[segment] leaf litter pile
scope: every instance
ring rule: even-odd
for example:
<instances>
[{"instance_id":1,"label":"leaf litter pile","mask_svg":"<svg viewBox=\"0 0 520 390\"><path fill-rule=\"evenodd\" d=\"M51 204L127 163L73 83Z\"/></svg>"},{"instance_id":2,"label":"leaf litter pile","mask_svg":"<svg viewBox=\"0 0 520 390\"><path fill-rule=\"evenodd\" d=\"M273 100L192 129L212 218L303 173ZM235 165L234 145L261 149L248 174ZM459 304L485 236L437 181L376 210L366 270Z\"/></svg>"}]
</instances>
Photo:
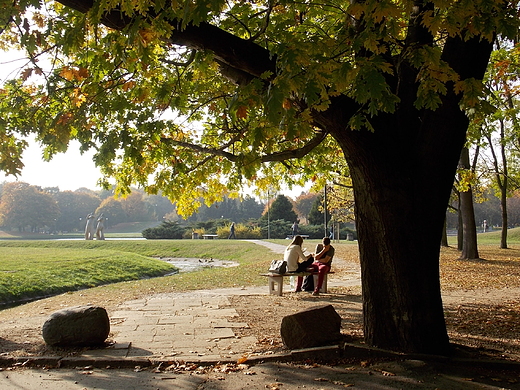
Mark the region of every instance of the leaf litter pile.
<instances>
[{"instance_id":1,"label":"leaf litter pile","mask_svg":"<svg viewBox=\"0 0 520 390\"><path fill-rule=\"evenodd\" d=\"M495 246L481 246L479 250L480 260L459 260L460 252L453 248L442 248L440 261L441 281L446 320L449 336L452 343L457 344L481 357L502 358L520 361L520 245L509 249L499 249ZM363 330L361 299L361 290L359 286L329 288L329 293L315 297L308 293L294 293L284 290L284 296L230 296L231 303L241 317L235 320L248 323L251 328L239 330L244 335L255 335L259 341L254 352L264 354L283 352L284 348L280 335L280 325L283 317L317 305L332 304L342 319L342 330L347 342L361 342ZM331 281L347 276L353 265L359 266L359 256L355 245L338 245L333 266L335 273Z\"/></svg>"}]
</instances>

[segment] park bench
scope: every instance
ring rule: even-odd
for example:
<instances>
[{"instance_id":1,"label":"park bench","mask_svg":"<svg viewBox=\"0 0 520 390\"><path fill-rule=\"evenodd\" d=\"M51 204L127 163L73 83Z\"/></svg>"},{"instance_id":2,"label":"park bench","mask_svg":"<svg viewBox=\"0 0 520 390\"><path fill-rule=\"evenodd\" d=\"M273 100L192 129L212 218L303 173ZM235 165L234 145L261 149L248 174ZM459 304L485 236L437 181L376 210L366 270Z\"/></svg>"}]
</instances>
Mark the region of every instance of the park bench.
<instances>
[{"instance_id":1,"label":"park bench","mask_svg":"<svg viewBox=\"0 0 520 390\"><path fill-rule=\"evenodd\" d=\"M204 234L202 235L203 239L218 239L218 235L216 234Z\"/></svg>"},{"instance_id":2,"label":"park bench","mask_svg":"<svg viewBox=\"0 0 520 390\"><path fill-rule=\"evenodd\" d=\"M293 272L293 273L278 274L274 273L264 273L260 275L268 278L268 282L269 294L275 294L282 297L283 292L284 278L293 276L296 277L300 276L305 277L303 276L313 275L314 279L314 285L317 285L318 272L301 272L297 273ZM327 293L327 279L328 274L332 274L335 272L331 271L325 274L322 286L319 292Z\"/></svg>"}]
</instances>

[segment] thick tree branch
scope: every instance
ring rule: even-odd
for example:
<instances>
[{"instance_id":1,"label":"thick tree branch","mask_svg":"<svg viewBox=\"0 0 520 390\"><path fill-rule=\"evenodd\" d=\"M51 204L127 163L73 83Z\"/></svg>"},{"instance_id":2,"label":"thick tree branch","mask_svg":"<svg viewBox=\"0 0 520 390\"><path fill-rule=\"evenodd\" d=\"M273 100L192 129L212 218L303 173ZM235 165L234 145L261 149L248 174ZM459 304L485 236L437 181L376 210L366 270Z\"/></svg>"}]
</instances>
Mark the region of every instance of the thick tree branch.
<instances>
[{"instance_id":1,"label":"thick tree branch","mask_svg":"<svg viewBox=\"0 0 520 390\"><path fill-rule=\"evenodd\" d=\"M265 162L282 161L290 159L296 159L301 158L308 154L324 140L328 133L320 131L316 133L315 137L310 140L307 144L300 148L291 150L285 150L281 152L265 155L261 157L261 162Z\"/></svg>"},{"instance_id":2,"label":"thick tree branch","mask_svg":"<svg viewBox=\"0 0 520 390\"><path fill-rule=\"evenodd\" d=\"M175 29L168 42L198 50L208 50L213 52L219 62L255 77L262 77L267 71L273 76L276 72L276 59L270 54L268 50L251 41L242 39L215 26L202 22L198 26L190 25L181 30L176 27L181 25L180 20L170 20L169 22ZM111 28L122 30L134 21L117 10L106 12L101 22ZM94 0L57 0L62 4L81 12L85 13L94 7Z\"/></svg>"},{"instance_id":3,"label":"thick tree branch","mask_svg":"<svg viewBox=\"0 0 520 390\"><path fill-rule=\"evenodd\" d=\"M327 134L324 132L317 132L314 138L313 138L306 144L303 147L291 150L285 150L280 152L264 155L259 158L262 163L269 162L279 162L290 159L296 159L301 158L308 154L324 140ZM230 145L238 140L237 138L233 140L220 148L212 148L167 138L162 138L161 142L186 148L196 152L208 154L214 156L220 156L225 158L232 162L239 162L239 156L235 154L225 151Z\"/></svg>"}]
</instances>

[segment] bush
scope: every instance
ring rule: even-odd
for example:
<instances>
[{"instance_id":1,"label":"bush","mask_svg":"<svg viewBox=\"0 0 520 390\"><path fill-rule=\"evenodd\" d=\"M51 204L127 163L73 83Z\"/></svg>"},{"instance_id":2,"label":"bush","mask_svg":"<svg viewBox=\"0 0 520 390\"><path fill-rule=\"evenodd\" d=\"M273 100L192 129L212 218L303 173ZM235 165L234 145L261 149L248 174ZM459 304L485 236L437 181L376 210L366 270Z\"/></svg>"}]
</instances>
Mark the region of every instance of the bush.
<instances>
[{"instance_id":1,"label":"bush","mask_svg":"<svg viewBox=\"0 0 520 390\"><path fill-rule=\"evenodd\" d=\"M164 221L158 227L148 228L142 231L143 237L147 239L182 239L187 229L181 226L176 222Z\"/></svg>"},{"instance_id":2,"label":"bush","mask_svg":"<svg viewBox=\"0 0 520 390\"><path fill-rule=\"evenodd\" d=\"M299 234L308 235L310 239L321 239L324 237L325 233L323 224L319 225L299 225ZM353 239L357 239L357 235L356 231L351 229L347 227L340 227L340 240L347 240L347 234L353 234ZM330 232L329 230L326 235L329 236Z\"/></svg>"},{"instance_id":3,"label":"bush","mask_svg":"<svg viewBox=\"0 0 520 390\"><path fill-rule=\"evenodd\" d=\"M262 239L263 233L260 227L249 226L242 224L235 224L235 235L237 239ZM220 239L228 239L230 232L230 226L224 226L222 227L218 227L216 233Z\"/></svg>"},{"instance_id":4,"label":"bush","mask_svg":"<svg viewBox=\"0 0 520 390\"><path fill-rule=\"evenodd\" d=\"M322 225L300 225L299 228L299 234L304 235L308 235L310 240L311 239L322 239L324 236L324 226Z\"/></svg>"},{"instance_id":5,"label":"bush","mask_svg":"<svg viewBox=\"0 0 520 390\"><path fill-rule=\"evenodd\" d=\"M269 225L268 227L267 220L259 220L263 233L263 237L266 238L268 237L268 228L269 230L271 239L285 239L287 236L292 234L292 229L291 227L293 223L282 219L269 221Z\"/></svg>"}]
</instances>

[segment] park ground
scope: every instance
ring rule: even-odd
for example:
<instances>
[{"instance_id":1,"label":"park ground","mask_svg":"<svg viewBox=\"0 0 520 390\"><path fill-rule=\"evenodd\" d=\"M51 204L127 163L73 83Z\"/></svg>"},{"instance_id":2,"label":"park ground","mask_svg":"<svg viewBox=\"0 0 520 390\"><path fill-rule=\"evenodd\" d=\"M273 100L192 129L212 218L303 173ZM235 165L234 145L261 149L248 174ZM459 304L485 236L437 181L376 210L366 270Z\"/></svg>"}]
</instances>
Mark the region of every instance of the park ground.
<instances>
[{"instance_id":1,"label":"park ground","mask_svg":"<svg viewBox=\"0 0 520 390\"><path fill-rule=\"evenodd\" d=\"M452 248L443 248L441 262L441 275L447 325L450 338L459 357L476 362L462 367L432 365L416 359L370 359L355 356L333 364L314 361L292 363L272 362L255 365L218 366L189 372L191 379L198 383L194 388L187 384L185 388L216 389L260 388L277 389L293 389L306 382L305 388L322 389L346 387L371 388L442 388L451 389L493 388L520 389L520 366L511 369L509 363L520 363L520 246L501 251L490 246L480 249L482 260L468 261L457 260L458 252ZM329 293L314 297L307 293L287 293L281 297L264 294L251 296L231 295L230 302L240 315L235 321L248 323L251 328L242 330L238 337L252 335L258 339L257 350L267 356L285 352L279 333L281 319L286 315L315 305L332 304L343 319L342 328L346 341L362 346L361 288L358 283L348 283L330 288ZM0 346L4 356L36 356L50 353L41 338L42 319L58 309L95 302L110 311L125 301L155 293L144 289L134 291L132 296L118 294L103 288L95 288L52 297L0 312ZM333 279L351 281L357 277L358 258L357 247L350 245L337 245L337 255L334 264L335 275ZM175 375L187 380L187 374L174 370L169 372L157 370L154 377L150 371L143 372L141 379L147 377L151 383L162 375ZM478 361L491 361L505 363L491 368L486 363L479 366ZM301 381L292 386L296 368ZM74 372L83 379L91 370ZM19 369L11 372L12 378L20 374ZM386 377L386 384L379 383L380 377ZM158 379L163 385L168 380Z\"/></svg>"}]
</instances>

